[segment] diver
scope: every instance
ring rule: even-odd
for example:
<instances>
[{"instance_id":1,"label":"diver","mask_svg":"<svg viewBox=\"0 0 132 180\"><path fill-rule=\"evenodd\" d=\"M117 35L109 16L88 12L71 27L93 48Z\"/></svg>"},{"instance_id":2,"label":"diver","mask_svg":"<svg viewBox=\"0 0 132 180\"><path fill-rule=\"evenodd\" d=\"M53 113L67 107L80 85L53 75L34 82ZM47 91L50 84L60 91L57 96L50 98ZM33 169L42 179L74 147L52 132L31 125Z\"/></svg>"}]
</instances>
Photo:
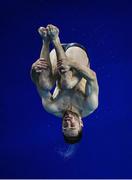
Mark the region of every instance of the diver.
<instances>
[{"instance_id":1,"label":"diver","mask_svg":"<svg viewBox=\"0 0 132 180\"><path fill-rule=\"evenodd\" d=\"M82 133L83 123L82 118L86 117L97 109L98 105L98 99L99 89L96 74L90 67L89 59L87 55L86 50L83 46L77 43L61 44L59 36L59 30L56 26L52 25L48 25L46 28L42 27L39 28L38 31L42 38L43 43L39 59L32 64L31 71L31 77L37 88L39 94L42 100L42 104L45 110L50 113L54 115L62 118L62 131L66 142L72 144L77 143L81 139ZM50 43L52 42L54 48L50 53ZM56 83L55 91L51 94L51 90Z\"/></svg>"}]
</instances>

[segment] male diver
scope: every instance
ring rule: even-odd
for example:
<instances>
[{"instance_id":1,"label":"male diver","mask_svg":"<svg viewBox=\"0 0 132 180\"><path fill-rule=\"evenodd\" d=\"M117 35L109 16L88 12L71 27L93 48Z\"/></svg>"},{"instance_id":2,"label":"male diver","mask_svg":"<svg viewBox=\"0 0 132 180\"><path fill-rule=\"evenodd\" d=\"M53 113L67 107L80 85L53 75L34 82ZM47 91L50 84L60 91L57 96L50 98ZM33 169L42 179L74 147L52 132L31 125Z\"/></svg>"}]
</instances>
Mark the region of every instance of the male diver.
<instances>
[{"instance_id":1,"label":"male diver","mask_svg":"<svg viewBox=\"0 0 132 180\"><path fill-rule=\"evenodd\" d=\"M81 139L83 123L82 118L87 116L93 112L98 106L98 97L99 89L96 74L91 68L90 70L90 65L88 57L85 49L82 45L75 43L65 44L61 44L59 36L59 29L55 26L49 24L46 28L40 27L38 31L42 38L43 43L41 52L40 57L37 61L32 64L31 71L31 76L32 80L35 84L42 100L42 104L45 110L54 115L62 118L62 133L63 131L65 141L72 144L77 142ZM50 52L49 46L51 41L54 45L54 49ZM56 82L56 87L52 95L50 91L54 86Z\"/></svg>"}]
</instances>

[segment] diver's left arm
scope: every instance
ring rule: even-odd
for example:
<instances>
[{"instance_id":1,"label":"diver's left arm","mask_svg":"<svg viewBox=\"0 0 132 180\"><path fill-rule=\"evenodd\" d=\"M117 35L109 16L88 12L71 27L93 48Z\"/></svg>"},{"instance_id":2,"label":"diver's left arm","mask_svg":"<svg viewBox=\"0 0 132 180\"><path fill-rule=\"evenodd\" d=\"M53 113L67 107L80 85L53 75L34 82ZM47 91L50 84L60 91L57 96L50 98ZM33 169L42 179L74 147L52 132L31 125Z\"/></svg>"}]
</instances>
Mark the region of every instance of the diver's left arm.
<instances>
[{"instance_id":1,"label":"diver's left arm","mask_svg":"<svg viewBox=\"0 0 132 180\"><path fill-rule=\"evenodd\" d=\"M75 61L71 61L69 65L68 63L69 66L77 71L87 80L94 80L96 76L95 72L87 66L81 64Z\"/></svg>"},{"instance_id":2,"label":"diver's left arm","mask_svg":"<svg viewBox=\"0 0 132 180\"><path fill-rule=\"evenodd\" d=\"M77 70L81 75L81 76L87 80L85 90L85 101L87 108L88 106L88 110L91 114L96 108L97 110L98 104L98 99L99 89L96 73L91 69L87 66L81 65L81 64L79 65L78 63L74 62L74 63L70 65Z\"/></svg>"},{"instance_id":3,"label":"diver's left arm","mask_svg":"<svg viewBox=\"0 0 132 180\"><path fill-rule=\"evenodd\" d=\"M70 61L73 62L69 65L73 68L78 72L79 72L82 77L86 79L85 96L84 94L85 98L85 103L87 107L89 113L92 113L96 108L97 110L98 104L98 99L99 89L96 73L91 69L87 66L82 65L75 61Z\"/></svg>"},{"instance_id":4,"label":"diver's left arm","mask_svg":"<svg viewBox=\"0 0 132 180\"><path fill-rule=\"evenodd\" d=\"M96 73L91 69L89 68L91 67L85 66L83 65L74 60L69 62L71 63L67 65L69 65L72 69L73 68L78 72L79 72L81 76L87 80L85 90L85 101L86 105L88 108L88 110L90 113L94 111L98 106L98 99L99 89Z\"/></svg>"},{"instance_id":5,"label":"diver's left arm","mask_svg":"<svg viewBox=\"0 0 132 180\"><path fill-rule=\"evenodd\" d=\"M88 109L90 112L91 113L95 110L97 109L98 105L98 104L99 88L97 78L95 73L92 80L87 80L85 90L85 102L88 108Z\"/></svg>"}]
</instances>

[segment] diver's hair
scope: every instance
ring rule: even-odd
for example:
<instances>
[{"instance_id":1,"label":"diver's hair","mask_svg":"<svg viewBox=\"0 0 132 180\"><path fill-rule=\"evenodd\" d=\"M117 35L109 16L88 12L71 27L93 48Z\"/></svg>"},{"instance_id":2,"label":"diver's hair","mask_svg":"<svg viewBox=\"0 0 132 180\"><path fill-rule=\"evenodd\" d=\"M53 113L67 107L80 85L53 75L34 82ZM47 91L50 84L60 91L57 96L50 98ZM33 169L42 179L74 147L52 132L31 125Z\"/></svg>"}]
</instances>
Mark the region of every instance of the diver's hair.
<instances>
[{"instance_id":1,"label":"diver's hair","mask_svg":"<svg viewBox=\"0 0 132 180\"><path fill-rule=\"evenodd\" d=\"M80 142L80 141L82 138L82 127L78 135L74 137L65 136L64 134L63 134L65 142L69 144L74 144Z\"/></svg>"}]
</instances>

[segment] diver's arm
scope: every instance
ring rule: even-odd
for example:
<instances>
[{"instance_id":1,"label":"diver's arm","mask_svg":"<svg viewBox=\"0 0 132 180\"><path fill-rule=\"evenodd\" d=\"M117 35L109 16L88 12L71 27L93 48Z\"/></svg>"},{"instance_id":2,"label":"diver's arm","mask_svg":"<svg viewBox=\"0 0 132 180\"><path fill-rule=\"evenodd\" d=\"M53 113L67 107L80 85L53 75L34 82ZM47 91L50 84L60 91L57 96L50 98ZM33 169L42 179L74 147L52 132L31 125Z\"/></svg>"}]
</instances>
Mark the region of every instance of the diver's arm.
<instances>
[{"instance_id":1,"label":"diver's arm","mask_svg":"<svg viewBox=\"0 0 132 180\"><path fill-rule=\"evenodd\" d=\"M94 71L92 70L87 66L81 65L82 64L75 62L77 61L71 61L70 64L67 64L71 66L70 67L75 69L76 70L87 80L94 80L96 77L96 75Z\"/></svg>"},{"instance_id":2,"label":"diver's arm","mask_svg":"<svg viewBox=\"0 0 132 180\"><path fill-rule=\"evenodd\" d=\"M77 62L73 60L74 61L70 61L70 64L67 64L72 68L73 68L78 72L79 72L81 76L87 80L85 90L85 101L87 108L88 106L88 110L91 114L98 106L98 98L99 88L97 80L96 73L88 67L80 64L80 63Z\"/></svg>"},{"instance_id":3,"label":"diver's arm","mask_svg":"<svg viewBox=\"0 0 132 180\"><path fill-rule=\"evenodd\" d=\"M92 112L98 107L98 99L99 89L96 73L88 67L77 63L78 62L73 61L71 65L71 67L75 68L81 75L81 76L87 80L85 90L85 101L89 111Z\"/></svg>"},{"instance_id":4,"label":"diver's arm","mask_svg":"<svg viewBox=\"0 0 132 180\"><path fill-rule=\"evenodd\" d=\"M96 76L96 74L94 80L87 80L85 90L85 101L88 108L92 113L96 108L97 110L98 104L98 98L99 92L99 88Z\"/></svg>"},{"instance_id":5,"label":"diver's arm","mask_svg":"<svg viewBox=\"0 0 132 180\"><path fill-rule=\"evenodd\" d=\"M42 39L42 46L40 54L40 58L32 64L32 65L30 73L32 81L36 84L40 83L39 84L39 86L41 86L43 88L48 89L46 88L50 89L54 86L55 82L55 76L53 76L52 71L52 67L49 55L49 52L50 48L49 50L50 40L48 34L47 36L47 31L44 27L40 27L38 30L40 35L41 35Z\"/></svg>"}]
</instances>

